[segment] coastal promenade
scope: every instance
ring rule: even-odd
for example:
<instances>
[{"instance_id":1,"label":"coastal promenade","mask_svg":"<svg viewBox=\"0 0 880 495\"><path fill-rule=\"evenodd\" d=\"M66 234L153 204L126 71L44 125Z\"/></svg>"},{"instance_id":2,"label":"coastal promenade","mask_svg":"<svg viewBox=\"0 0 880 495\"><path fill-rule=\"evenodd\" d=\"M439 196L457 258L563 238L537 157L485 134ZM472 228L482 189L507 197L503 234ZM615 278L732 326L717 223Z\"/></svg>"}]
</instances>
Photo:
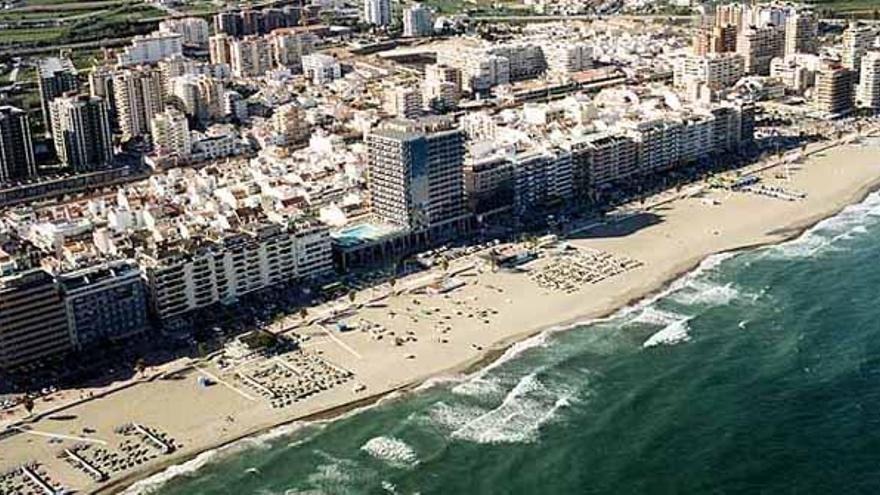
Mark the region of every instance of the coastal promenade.
<instances>
[{"instance_id":1,"label":"coastal promenade","mask_svg":"<svg viewBox=\"0 0 880 495\"><path fill-rule=\"evenodd\" d=\"M649 199L646 204L623 207L617 221L597 224L576 232L565 241L579 252L606 253L594 259L639 262L594 283L586 283L577 291L556 290L536 273L559 277L551 268L564 250L559 246L544 249L540 258L524 266L529 273L497 269L477 256L454 261L447 272L440 270L414 275L391 286L366 289L351 302L343 299L310 310L306 319L291 315L272 331L298 335L303 349L283 358L293 366L325 366L339 374L339 382L279 408L276 393L282 365L268 361L225 367L215 358L199 362L181 361L145 371L144 376L100 390L67 391L68 398L38 403L33 418L23 419L21 410L7 419L7 429L0 440L0 474L34 462L58 485L81 492L115 492L133 481L208 450L289 422L327 417L377 400L392 392L412 388L430 378L460 373L495 357L513 343L548 328L606 315L659 289L713 253L781 241L863 197L880 183L880 145L822 143L808 147L809 158L799 157L797 152L745 169L768 185L806 192L804 200L790 201L697 185ZM107 474L107 479L98 479L59 455L84 443L118 446L125 441L143 443L147 460ZM165 453L124 426L138 424L174 441L174 450ZM450 276L464 283L448 294L429 294L419 289ZM242 376L246 369L250 376L272 378L249 386ZM199 386L200 377L216 377L212 386ZM787 160L791 163L787 174L777 174ZM337 331L337 322L352 327L349 331Z\"/></svg>"}]
</instances>

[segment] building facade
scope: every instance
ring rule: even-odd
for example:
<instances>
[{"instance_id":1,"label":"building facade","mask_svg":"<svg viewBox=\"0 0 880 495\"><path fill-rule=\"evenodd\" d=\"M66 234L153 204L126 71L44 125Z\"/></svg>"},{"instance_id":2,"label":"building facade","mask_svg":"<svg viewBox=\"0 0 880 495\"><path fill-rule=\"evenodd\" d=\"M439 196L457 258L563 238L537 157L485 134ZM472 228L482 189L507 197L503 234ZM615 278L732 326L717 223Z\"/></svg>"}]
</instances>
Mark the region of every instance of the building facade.
<instances>
[{"instance_id":1,"label":"building facade","mask_svg":"<svg viewBox=\"0 0 880 495\"><path fill-rule=\"evenodd\" d=\"M113 149L107 106L102 98L83 95L70 95L54 99L49 107L52 118L52 131L56 153L60 161L75 172L87 172L106 168L112 163Z\"/></svg>"},{"instance_id":2,"label":"building facade","mask_svg":"<svg viewBox=\"0 0 880 495\"><path fill-rule=\"evenodd\" d=\"M4 184L34 178L37 173L33 150L33 146L28 117L26 112L15 107L0 105L0 183Z\"/></svg>"},{"instance_id":3,"label":"building facade","mask_svg":"<svg viewBox=\"0 0 880 495\"><path fill-rule=\"evenodd\" d=\"M0 278L0 368L8 370L30 363L60 355L73 350L73 341L60 288L54 278L43 269L29 269Z\"/></svg>"},{"instance_id":4,"label":"building facade","mask_svg":"<svg viewBox=\"0 0 880 495\"><path fill-rule=\"evenodd\" d=\"M69 58L50 57L39 60L37 69L38 73L38 84L41 100L41 107L46 135L51 134L51 117L49 107L52 100L66 93L78 91L80 87L77 70Z\"/></svg>"},{"instance_id":5,"label":"building facade","mask_svg":"<svg viewBox=\"0 0 880 495\"><path fill-rule=\"evenodd\" d=\"M120 341L145 332L147 328L147 294L140 270L135 263L128 261L117 261L58 275L58 281L62 290L68 323L72 335L74 349L85 349L110 341Z\"/></svg>"},{"instance_id":6,"label":"building facade","mask_svg":"<svg viewBox=\"0 0 880 495\"><path fill-rule=\"evenodd\" d=\"M456 127L451 119L431 117L415 121L401 119L388 121L366 136L369 153L368 171L369 177L368 184L373 215L383 222L408 228L413 231L420 231L452 225L467 216L463 186L464 133Z\"/></svg>"}]
</instances>

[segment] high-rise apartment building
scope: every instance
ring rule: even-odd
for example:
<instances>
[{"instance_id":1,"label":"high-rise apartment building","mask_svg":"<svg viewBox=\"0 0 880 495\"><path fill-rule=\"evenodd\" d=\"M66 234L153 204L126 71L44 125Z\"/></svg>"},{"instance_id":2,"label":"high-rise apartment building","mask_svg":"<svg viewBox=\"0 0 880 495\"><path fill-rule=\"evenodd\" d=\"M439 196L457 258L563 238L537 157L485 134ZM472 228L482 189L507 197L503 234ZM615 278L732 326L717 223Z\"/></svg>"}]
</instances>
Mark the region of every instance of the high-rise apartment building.
<instances>
[{"instance_id":1,"label":"high-rise apartment building","mask_svg":"<svg viewBox=\"0 0 880 495\"><path fill-rule=\"evenodd\" d=\"M856 98L858 106L862 108L867 108L876 111L880 110L880 50L869 50L861 59L860 75Z\"/></svg>"},{"instance_id":2,"label":"high-rise apartment building","mask_svg":"<svg viewBox=\"0 0 880 495\"><path fill-rule=\"evenodd\" d=\"M17 272L0 278L0 369L10 370L34 362L66 353L73 349L73 341L60 288L54 278L43 269L30 269Z\"/></svg>"},{"instance_id":3,"label":"high-rise apartment building","mask_svg":"<svg viewBox=\"0 0 880 495\"><path fill-rule=\"evenodd\" d=\"M292 103L288 103L276 109L272 117L272 123L274 131L283 139L284 146L295 149L307 146L311 135L311 126L307 120L305 112L299 105Z\"/></svg>"},{"instance_id":4,"label":"high-rise apartment building","mask_svg":"<svg viewBox=\"0 0 880 495\"><path fill-rule=\"evenodd\" d=\"M51 117L49 109L49 105L53 99L71 91L78 91L80 87L77 70L69 58L50 57L42 59L38 62L38 83L41 99L41 107L46 135L51 134Z\"/></svg>"},{"instance_id":5,"label":"high-rise apartment building","mask_svg":"<svg viewBox=\"0 0 880 495\"><path fill-rule=\"evenodd\" d=\"M143 333L147 328L147 296L140 269L132 261L115 261L58 275L58 282L63 290L63 299L74 348L79 349L94 347L108 341L120 341Z\"/></svg>"},{"instance_id":6,"label":"high-rise apartment building","mask_svg":"<svg viewBox=\"0 0 880 495\"><path fill-rule=\"evenodd\" d=\"M107 107L103 99L95 96L77 95L67 95L53 99L49 107L52 118L52 133L57 156L61 162L76 172L91 171L106 168L112 161L113 151Z\"/></svg>"},{"instance_id":7,"label":"high-rise apartment building","mask_svg":"<svg viewBox=\"0 0 880 495\"><path fill-rule=\"evenodd\" d=\"M417 37L430 36L433 32L433 23L432 14L430 10L418 3L414 3L403 10L403 35L406 37Z\"/></svg>"},{"instance_id":8,"label":"high-rise apartment building","mask_svg":"<svg viewBox=\"0 0 880 495\"><path fill-rule=\"evenodd\" d=\"M873 27L854 22L850 24L843 34L843 52L841 57L842 65L846 68L858 73L862 56L872 47L877 34Z\"/></svg>"},{"instance_id":9,"label":"high-rise apartment building","mask_svg":"<svg viewBox=\"0 0 880 495\"><path fill-rule=\"evenodd\" d=\"M780 57L784 55L785 41L785 30L773 26L766 27L746 27L741 31L737 40L736 52L743 56L745 73L752 75L769 75L771 60L775 57Z\"/></svg>"},{"instance_id":10,"label":"high-rise apartment building","mask_svg":"<svg viewBox=\"0 0 880 495\"><path fill-rule=\"evenodd\" d=\"M116 70L110 66L106 65L95 65L92 69L88 76L89 90L89 95L94 96L101 97L108 106L108 116L113 130L118 129L118 115L115 100L113 86L113 80Z\"/></svg>"},{"instance_id":11,"label":"high-rise apartment building","mask_svg":"<svg viewBox=\"0 0 880 495\"><path fill-rule=\"evenodd\" d=\"M115 74L113 79L114 99L117 111L119 126L122 132L123 141L149 135L152 117L164 109L164 93L161 72L157 69L145 66L120 70Z\"/></svg>"},{"instance_id":12,"label":"high-rise apartment building","mask_svg":"<svg viewBox=\"0 0 880 495\"><path fill-rule=\"evenodd\" d=\"M192 150L192 141L188 121L185 115L178 110L169 108L153 117L152 128L152 141L154 153L160 158L175 157L184 161L190 158Z\"/></svg>"},{"instance_id":13,"label":"high-rise apartment building","mask_svg":"<svg viewBox=\"0 0 880 495\"><path fill-rule=\"evenodd\" d=\"M414 118L421 114L423 110L423 102L421 89L413 86L407 87L400 87L394 86L386 89L384 96L384 110L391 115L406 118Z\"/></svg>"},{"instance_id":14,"label":"high-rise apartment building","mask_svg":"<svg viewBox=\"0 0 880 495\"><path fill-rule=\"evenodd\" d=\"M440 111L456 108L461 97L462 85L462 75L460 69L443 64L432 64L425 67L425 76L423 88L423 99L425 104L432 109Z\"/></svg>"},{"instance_id":15,"label":"high-rise apartment building","mask_svg":"<svg viewBox=\"0 0 880 495\"><path fill-rule=\"evenodd\" d=\"M253 221L243 218L240 230L219 237L206 239L193 239L160 245L142 254L140 262L144 268L153 312L162 321L222 302L231 302L248 293L275 285L296 280L308 280L327 275L333 267L329 230L325 224L315 221L297 220L282 224L265 221Z\"/></svg>"},{"instance_id":16,"label":"high-rise apartment building","mask_svg":"<svg viewBox=\"0 0 880 495\"><path fill-rule=\"evenodd\" d=\"M702 29L697 32L692 39L692 54L699 56L706 55L712 53L723 53L736 51L736 45L738 32L736 25L731 25L717 26Z\"/></svg>"},{"instance_id":17,"label":"high-rise apartment building","mask_svg":"<svg viewBox=\"0 0 880 495\"><path fill-rule=\"evenodd\" d=\"M159 30L165 32L181 34L183 44L195 46L203 46L207 44L210 33L209 23L203 19L196 17L180 18L166 19L160 22L159 26Z\"/></svg>"},{"instance_id":18,"label":"high-rise apartment building","mask_svg":"<svg viewBox=\"0 0 880 495\"><path fill-rule=\"evenodd\" d=\"M33 147L27 112L12 106L0 106L0 184L13 182L28 179L36 176L36 168L33 151Z\"/></svg>"},{"instance_id":19,"label":"high-rise apartment building","mask_svg":"<svg viewBox=\"0 0 880 495\"><path fill-rule=\"evenodd\" d=\"M224 64L231 65L231 45L234 39L225 33L219 33L209 37L209 56L211 64Z\"/></svg>"},{"instance_id":20,"label":"high-rise apartment building","mask_svg":"<svg viewBox=\"0 0 880 495\"><path fill-rule=\"evenodd\" d=\"M818 45L818 19L812 12L806 11L799 11L789 15L786 20L785 25L785 47L784 51L785 55L800 53L815 53Z\"/></svg>"},{"instance_id":21,"label":"high-rise apartment building","mask_svg":"<svg viewBox=\"0 0 880 495\"><path fill-rule=\"evenodd\" d=\"M854 100L853 96L854 73L846 67L831 63L825 63L817 72L812 104L817 111L830 116L840 116L852 112Z\"/></svg>"},{"instance_id":22,"label":"high-rise apartment building","mask_svg":"<svg viewBox=\"0 0 880 495\"><path fill-rule=\"evenodd\" d=\"M270 45L272 52L274 64L279 67L285 67L301 71L302 69L302 57L313 52L318 39L314 34L301 32L291 29L278 29L267 35L267 40Z\"/></svg>"},{"instance_id":23,"label":"high-rise apartment building","mask_svg":"<svg viewBox=\"0 0 880 495\"><path fill-rule=\"evenodd\" d=\"M117 62L119 66L123 67L136 65L156 63L164 58L177 54L178 55L183 53L183 36L177 33L161 31L155 31L147 35L137 36L131 40L131 44L123 48L122 52L117 54Z\"/></svg>"},{"instance_id":24,"label":"high-rise apartment building","mask_svg":"<svg viewBox=\"0 0 880 495\"><path fill-rule=\"evenodd\" d=\"M365 23L380 27L386 27L390 25L392 17L391 4L390 0L363 0L363 19Z\"/></svg>"},{"instance_id":25,"label":"high-rise apartment building","mask_svg":"<svg viewBox=\"0 0 880 495\"><path fill-rule=\"evenodd\" d=\"M303 73L307 78L311 79L314 84L319 86L330 82L341 77L341 67L338 61L332 56L322 53L315 53L301 57L302 61Z\"/></svg>"},{"instance_id":26,"label":"high-rise apartment building","mask_svg":"<svg viewBox=\"0 0 880 495\"><path fill-rule=\"evenodd\" d=\"M381 221L408 228L416 232L440 228L456 228L467 216L463 186L464 133L456 127L451 119L439 117L430 117L417 120L398 119L385 122L365 137L369 149L368 182L373 215Z\"/></svg>"},{"instance_id":27,"label":"high-rise apartment building","mask_svg":"<svg viewBox=\"0 0 880 495\"><path fill-rule=\"evenodd\" d=\"M591 68L592 66L593 49L590 45L583 43L561 43L545 48L544 50L548 67L553 72L564 74L569 74Z\"/></svg>"},{"instance_id":28,"label":"high-rise apartment building","mask_svg":"<svg viewBox=\"0 0 880 495\"><path fill-rule=\"evenodd\" d=\"M237 77L259 77L272 68L272 51L270 45L264 38L257 36L249 36L238 40L235 40L231 43L230 52L231 65L233 74Z\"/></svg>"},{"instance_id":29,"label":"high-rise apartment building","mask_svg":"<svg viewBox=\"0 0 880 495\"><path fill-rule=\"evenodd\" d=\"M702 83L715 90L723 89L733 85L744 75L744 60L741 54L735 53L714 53L701 56L689 56L678 61L674 68L674 83L676 87L684 88L693 83Z\"/></svg>"}]
</instances>

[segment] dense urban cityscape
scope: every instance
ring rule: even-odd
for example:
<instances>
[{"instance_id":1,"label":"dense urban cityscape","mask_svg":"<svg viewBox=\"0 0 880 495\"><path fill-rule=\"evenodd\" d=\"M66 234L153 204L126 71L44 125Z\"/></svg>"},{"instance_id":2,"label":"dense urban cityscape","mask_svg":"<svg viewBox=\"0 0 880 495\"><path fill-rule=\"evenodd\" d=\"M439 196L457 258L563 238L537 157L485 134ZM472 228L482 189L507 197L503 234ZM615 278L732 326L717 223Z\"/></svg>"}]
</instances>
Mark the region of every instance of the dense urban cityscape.
<instances>
[{"instance_id":1,"label":"dense urban cityscape","mask_svg":"<svg viewBox=\"0 0 880 495\"><path fill-rule=\"evenodd\" d=\"M191 455L213 441L179 440L180 430L134 418L116 433L128 443L120 452L82 435L55 438L85 442L33 451L20 434L71 407L97 408L91 397L162 386L170 375L190 373L240 402L269 401L261 417L231 421L242 404L229 402L216 410L232 437L386 392L480 355L501 338L462 337L462 349L401 378L373 380L389 366L344 361L401 347L401 364L416 359L415 345L442 345L456 317L491 325L509 297L497 281L498 293L451 301L448 294L476 289L468 277L523 277L523 289L568 293L651 266L645 258L562 242L651 206L693 194L696 187L798 204L812 191L781 181L797 163L875 132L880 101L880 27L870 22L828 20L807 6L787 3L686 4L683 17L600 16L567 1L526 2L541 14L586 14L569 20L478 23L421 4L367 0L355 11L327 2L233 8L206 17L169 15L151 32L131 37L124 46L102 48L87 68L74 63L76 48L6 58L0 67L13 84L0 90L0 369L2 446L0 493L54 493L130 483L179 449ZM429 318L411 305L443 305L435 336L422 338L399 320ZM17 73L33 73L38 106L20 108L25 89ZM310 352L310 340L337 342L336 351ZM388 311L404 326L393 331L376 322ZM411 294L447 294L444 303L417 302ZM546 254L549 249L574 250L561 262ZM172 402L184 392L151 392ZM161 0L156 5L172 14L176 4ZM345 340L352 329L366 342Z\"/></svg>"}]
</instances>

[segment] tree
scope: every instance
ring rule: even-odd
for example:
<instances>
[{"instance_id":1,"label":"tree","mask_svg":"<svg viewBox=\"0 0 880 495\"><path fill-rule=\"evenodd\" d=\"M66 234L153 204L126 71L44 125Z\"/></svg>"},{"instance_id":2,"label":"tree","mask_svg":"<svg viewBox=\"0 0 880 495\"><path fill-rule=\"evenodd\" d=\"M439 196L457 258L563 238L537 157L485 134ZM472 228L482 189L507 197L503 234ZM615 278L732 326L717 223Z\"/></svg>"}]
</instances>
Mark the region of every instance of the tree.
<instances>
[{"instance_id":1,"label":"tree","mask_svg":"<svg viewBox=\"0 0 880 495\"><path fill-rule=\"evenodd\" d=\"M441 268L444 272L449 270L449 261L445 257L440 259L440 266Z\"/></svg>"},{"instance_id":2,"label":"tree","mask_svg":"<svg viewBox=\"0 0 880 495\"><path fill-rule=\"evenodd\" d=\"M348 298L351 303L354 303L356 299L356 292L354 291L350 291L348 294Z\"/></svg>"},{"instance_id":3,"label":"tree","mask_svg":"<svg viewBox=\"0 0 880 495\"><path fill-rule=\"evenodd\" d=\"M306 319L308 315L308 310L304 307L300 309L299 314L300 318L302 319Z\"/></svg>"},{"instance_id":4,"label":"tree","mask_svg":"<svg viewBox=\"0 0 880 495\"><path fill-rule=\"evenodd\" d=\"M396 286L397 282L397 281L396 277L392 277L389 281L389 284L391 288L394 288Z\"/></svg>"},{"instance_id":5,"label":"tree","mask_svg":"<svg viewBox=\"0 0 880 495\"><path fill-rule=\"evenodd\" d=\"M29 416L31 414L35 406L35 404L33 398L29 396L25 396L22 402L23 405Z\"/></svg>"},{"instance_id":6,"label":"tree","mask_svg":"<svg viewBox=\"0 0 880 495\"><path fill-rule=\"evenodd\" d=\"M142 374L145 372L146 368L146 363L144 359L143 358L139 358L135 361L134 366L134 370L135 370L137 374Z\"/></svg>"}]
</instances>

